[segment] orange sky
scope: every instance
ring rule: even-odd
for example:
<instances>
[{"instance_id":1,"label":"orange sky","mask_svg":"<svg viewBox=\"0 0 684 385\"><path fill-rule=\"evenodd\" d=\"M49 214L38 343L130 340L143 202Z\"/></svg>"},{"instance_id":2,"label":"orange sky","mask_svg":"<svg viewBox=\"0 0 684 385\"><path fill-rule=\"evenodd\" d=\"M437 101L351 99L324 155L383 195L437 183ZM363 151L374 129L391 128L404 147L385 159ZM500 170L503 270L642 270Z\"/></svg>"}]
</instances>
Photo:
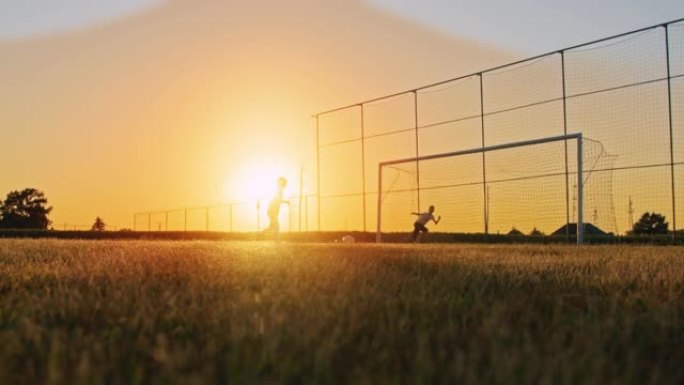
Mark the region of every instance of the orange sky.
<instances>
[{"instance_id":1,"label":"orange sky","mask_svg":"<svg viewBox=\"0 0 684 385\"><path fill-rule=\"evenodd\" d=\"M311 116L314 112L464 74L513 60L516 55L470 41L456 39L349 0L283 2L275 0L232 2L212 0L199 2L173 1L147 12L96 28L31 40L0 43L0 109L3 150L0 157L3 167L0 188L2 197L11 190L34 186L45 191L54 210L51 218L58 229L62 223L89 225L99 215L113 227L131 227L133 212L219 203L243 198L244 176L252 168L272 168L295 180L301 164L307 169L307 187L311 193L315 184L315 139Z\"/></svg>"}]
</instances>

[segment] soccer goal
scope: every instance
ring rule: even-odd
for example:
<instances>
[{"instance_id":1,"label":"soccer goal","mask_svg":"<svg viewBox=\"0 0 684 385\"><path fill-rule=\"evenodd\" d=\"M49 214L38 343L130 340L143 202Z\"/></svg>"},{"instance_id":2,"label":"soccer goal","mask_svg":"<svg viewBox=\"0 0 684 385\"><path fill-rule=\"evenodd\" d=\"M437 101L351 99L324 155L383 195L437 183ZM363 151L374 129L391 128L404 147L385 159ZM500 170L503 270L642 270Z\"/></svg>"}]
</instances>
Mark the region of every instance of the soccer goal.
<instances>
[{"instance_id":1,"label":"soccer goal","mask_svg":"<svg viewBox=\"0 0 684 385\"><path fill-rule=\"evenodd\" d=\"M606 154L600 142L584 138L580 133L482 147L460 151L381 162L378 166L377 225L376 240L382 243L383 233L411 231L413 218L411 212L423 212L431 205L436 205L436 213L442 215L442 221L434 230L445 232L498 234L535 234L558 235L562 233L582 244L584 237L585 186L592 177L585 167L596 169Z\"/></svg>"}]
</instances>

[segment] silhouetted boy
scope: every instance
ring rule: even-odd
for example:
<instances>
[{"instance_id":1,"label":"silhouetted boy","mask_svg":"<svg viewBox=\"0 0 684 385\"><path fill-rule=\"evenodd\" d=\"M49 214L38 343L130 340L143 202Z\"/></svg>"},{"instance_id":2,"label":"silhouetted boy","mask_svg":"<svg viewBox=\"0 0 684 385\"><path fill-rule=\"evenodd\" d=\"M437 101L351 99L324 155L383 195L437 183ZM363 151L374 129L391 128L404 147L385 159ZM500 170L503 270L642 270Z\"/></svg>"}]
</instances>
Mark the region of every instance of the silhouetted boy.
<instances>
[{"instance_id":1,"label":"silhouetted boy","mask_svg":"<svg viewBox=\"0 0 684 385\"><path fill-rule=\"evenodd\" d=\"M412 235L412 239L414 243L419 243L421 234L429 232L426 226L429 221L431 220L437 225L441 219L440 215L436 220L433 214L435 210L434 205L431 205L428 212L420 213L413 212L410 214L418 216L418 218L414 224L414 229Z\"/></svg>"}]
</instances>

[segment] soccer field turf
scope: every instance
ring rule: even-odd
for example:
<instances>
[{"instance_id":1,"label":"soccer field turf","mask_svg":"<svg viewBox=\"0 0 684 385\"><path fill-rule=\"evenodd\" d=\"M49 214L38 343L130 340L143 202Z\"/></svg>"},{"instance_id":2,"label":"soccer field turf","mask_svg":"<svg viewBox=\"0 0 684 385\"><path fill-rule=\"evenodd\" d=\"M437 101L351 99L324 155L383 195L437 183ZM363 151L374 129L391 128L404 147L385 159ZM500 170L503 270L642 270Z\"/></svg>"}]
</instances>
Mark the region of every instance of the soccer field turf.
<instances>
[{"instance_id":1,"label":"soccer field turf","mask_svg":"<svg viewBox=\"0 0 684 385\"><path fill-rule=\"evenodd\" d=\"M0 240L0 383L99 384L334 383L345 384L446 383L471 384L684 384L684 249L680 247L616 246L480 245L452 245L274 244L266 242L195 242Z\"/></svg>"}]
</instances>

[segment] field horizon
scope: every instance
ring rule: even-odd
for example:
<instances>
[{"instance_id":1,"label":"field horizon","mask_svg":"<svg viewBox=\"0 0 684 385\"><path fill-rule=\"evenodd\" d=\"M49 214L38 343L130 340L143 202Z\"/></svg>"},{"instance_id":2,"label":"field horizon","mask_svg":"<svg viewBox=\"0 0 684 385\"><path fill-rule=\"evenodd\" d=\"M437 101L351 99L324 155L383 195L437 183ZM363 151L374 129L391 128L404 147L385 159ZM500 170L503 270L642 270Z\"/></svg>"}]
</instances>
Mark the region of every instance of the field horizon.
<instances>
[{"instance_id":1,"label":"field horizon","mask_svg":"<svg viewBox=\"0 0 684 385\"><path fill-rule=\"evenodd\" d=\"M121 230L117 231L45 230L0 230L0 239L40 239L132 241L130 240L169 241L273 241L273 235L260 232L190 231L141 231ZM544 234L533 235L529 234L497 234L441 232L432 231L422 239L422 243L429 244L540 244L576 245L576 236ZM665 234L616 235L610 234L584 236L584 243L588 245L613 244L661 245L663 246L684 244L684 230L678 230L674 239L672 232ZM344 236L351 235L356 243L376 243L376 232L348 231L288 231L279 233L279 239L284 242L299 243L339 243ZM412 243L411 232L382 232L382 243L391 244Z\"/></svg>"}]
</instances>

